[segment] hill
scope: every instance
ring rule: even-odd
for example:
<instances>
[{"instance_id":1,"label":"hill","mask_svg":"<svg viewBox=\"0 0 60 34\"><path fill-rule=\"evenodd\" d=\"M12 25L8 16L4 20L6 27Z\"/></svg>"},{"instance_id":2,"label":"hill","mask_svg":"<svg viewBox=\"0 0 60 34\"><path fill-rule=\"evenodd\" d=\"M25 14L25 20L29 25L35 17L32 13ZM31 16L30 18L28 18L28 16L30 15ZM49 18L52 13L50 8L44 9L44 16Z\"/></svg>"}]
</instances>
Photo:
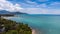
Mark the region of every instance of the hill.
<instances>
[{"instance_id":1,"label":"hill","mask_svg":"<svg viewBox=\"0 0 60 34\"><path fill-rule=\"evenodd\" d=\"M24 24L20 22L21 23L18 23L14 21L1 18L0 19L0 34L32 34L32 30L31 29L28 25L29 24Z\"/></svg>"},{"instance_id":2,"label":"hill","mask_svg":"<svg viewBox=\"0 0 60 34\"><path fill-rule=\"evenodd\" d=\"M12 12L4 10L0 10L0 14L25 14L27 13L22 13L18 11L14 12Z\"/></svg>"}]
</instances>

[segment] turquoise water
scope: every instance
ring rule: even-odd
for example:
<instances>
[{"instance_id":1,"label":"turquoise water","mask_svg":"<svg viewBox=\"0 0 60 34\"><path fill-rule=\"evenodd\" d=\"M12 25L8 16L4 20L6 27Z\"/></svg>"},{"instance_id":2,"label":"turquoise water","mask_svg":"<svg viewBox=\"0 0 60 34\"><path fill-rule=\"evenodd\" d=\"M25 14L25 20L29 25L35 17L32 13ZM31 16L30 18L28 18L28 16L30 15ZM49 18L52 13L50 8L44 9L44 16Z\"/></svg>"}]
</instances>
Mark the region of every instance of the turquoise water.
<instances>
[{"instance_id":1,"label":"turquoise water","mask_svg":"<svg viewBox=\"0 0 60 34\"><path fill-rule=\"evenodd\" d=\"M49 15L51 16L45 15L19 15L19 17L14 17L9 19L19 22L22 22L26 24L27 23L31 28L36 29L39 31L35 33L40 34L60 34L60 16L53 16Z\"/></svg>"}]
</instances>

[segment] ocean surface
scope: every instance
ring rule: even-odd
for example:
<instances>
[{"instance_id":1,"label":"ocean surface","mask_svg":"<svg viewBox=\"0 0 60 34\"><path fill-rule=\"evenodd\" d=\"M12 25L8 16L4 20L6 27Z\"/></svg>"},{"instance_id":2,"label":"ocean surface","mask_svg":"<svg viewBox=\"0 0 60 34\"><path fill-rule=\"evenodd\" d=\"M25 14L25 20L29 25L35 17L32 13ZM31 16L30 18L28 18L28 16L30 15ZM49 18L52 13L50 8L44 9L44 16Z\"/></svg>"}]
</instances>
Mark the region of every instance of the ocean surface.
<instances>
[{"instance_id":1,"label":"ocean surface","mask_svg":"<svg viewBox=\"0 0 60 34\"><path fill-rule=\"evenodd\" d=\"M13 17L8 19L13 20L15 21L24 23L30 25L28 26L34 29L36 29L36 30L35 34L60 34L60 16L54 15L32 15L23 14L19 15L16 15L19 17Z\"/></svg>"}]
</instances>

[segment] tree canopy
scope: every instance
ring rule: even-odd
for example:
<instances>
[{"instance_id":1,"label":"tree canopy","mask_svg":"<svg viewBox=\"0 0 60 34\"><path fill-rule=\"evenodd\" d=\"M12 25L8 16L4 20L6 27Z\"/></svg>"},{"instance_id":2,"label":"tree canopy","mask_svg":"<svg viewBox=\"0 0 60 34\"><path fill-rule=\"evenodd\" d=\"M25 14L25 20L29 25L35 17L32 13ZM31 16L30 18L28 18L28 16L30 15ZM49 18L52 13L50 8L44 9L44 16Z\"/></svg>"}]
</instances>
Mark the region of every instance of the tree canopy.
<instances>
[{"instance_id":1,"label":"tree canopy","mask_svg":"<svg viewBox=\"0 0 60 34\"><path fill-rule=\"evenodd\" d=\"M17 23L16 21L9 20L2 18L0 18L0 26L3 28L1 29L0 27L1 30L5 27L6 28L2 31L4 32L0 32L2 34L32 34L32 30L31 29L28 25L29 24L24 24L20 22L21 23ZM3 24L5 26L1 26Z\"/></svg>"}]
</instances>

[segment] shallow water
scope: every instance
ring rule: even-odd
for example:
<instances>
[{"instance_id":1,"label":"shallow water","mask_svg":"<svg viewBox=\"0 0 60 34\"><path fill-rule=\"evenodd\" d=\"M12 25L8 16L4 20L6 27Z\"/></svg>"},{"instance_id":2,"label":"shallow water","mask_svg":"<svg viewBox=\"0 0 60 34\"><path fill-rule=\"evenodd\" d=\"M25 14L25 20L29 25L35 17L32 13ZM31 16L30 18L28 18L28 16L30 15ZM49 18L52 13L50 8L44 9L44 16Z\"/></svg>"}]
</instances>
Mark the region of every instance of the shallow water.
<instances>
[{"instance_id":1,"label":"shallow water","mask_svg":"<svg viewBox=\"0 0 60 34\"><path fill-rule=\"evenodd\" d=\"M32 28L37 30L36 34L60 34L60 16L53 16L49 15L51 16L45 15L19 15L19 17L14 17L9 19L19 22L22 22L26 24L26 23Z\"/></svg>"}]
</instances>

